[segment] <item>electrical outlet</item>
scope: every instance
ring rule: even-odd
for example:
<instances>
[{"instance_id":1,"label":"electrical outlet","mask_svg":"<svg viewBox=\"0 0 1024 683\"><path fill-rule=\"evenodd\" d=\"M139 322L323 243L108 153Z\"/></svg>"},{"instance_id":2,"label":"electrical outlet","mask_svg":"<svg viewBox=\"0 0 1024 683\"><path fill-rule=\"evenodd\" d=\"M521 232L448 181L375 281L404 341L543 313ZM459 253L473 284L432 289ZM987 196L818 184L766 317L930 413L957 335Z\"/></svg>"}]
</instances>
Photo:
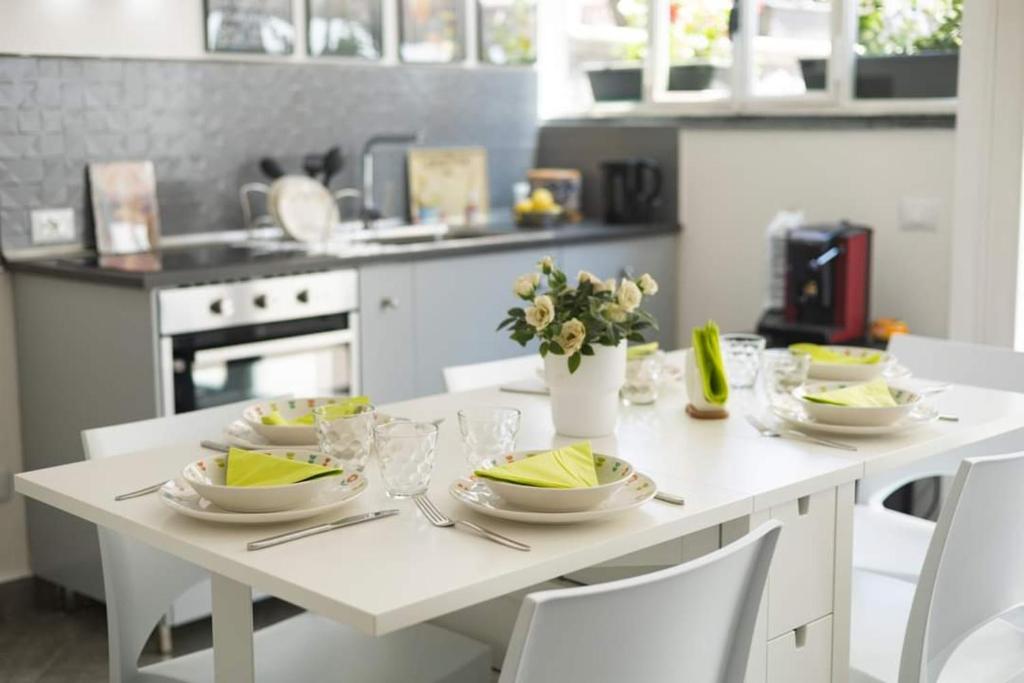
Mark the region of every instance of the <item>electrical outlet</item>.
<instances>
[{"instance_id":1,"label":"electrical outlet","mask_svg":"<svg viewBox=\"0 0 1024 683\"><path fill-rule=\"evenodd\" d=\"M932 197L903 197L900 203L900 226L903 231L937 232L940 218L941 203L939 199Z\"/></svg>"},{"instance_id":2,"label":"electrical outlet","mask_svg":"<svg viewBox=\"0 0 1024 683\"><path fill-rule=\"evenodd\" d=\"M36 210L31 212L31 221L32 241L35 245L72 242L75 238L75 222L73 210L69 208Z\"/></svg>"},{"instance_id":3,"label":"electrical outlet","mask_svg":"<svg viewBox=\"0 0 1024 683\"><path fill-rule=\"evenodd\" d=\"M8 502L13 497L13 472L7 466L0 466L0 504Z\"/></svg>"}]
</instances>

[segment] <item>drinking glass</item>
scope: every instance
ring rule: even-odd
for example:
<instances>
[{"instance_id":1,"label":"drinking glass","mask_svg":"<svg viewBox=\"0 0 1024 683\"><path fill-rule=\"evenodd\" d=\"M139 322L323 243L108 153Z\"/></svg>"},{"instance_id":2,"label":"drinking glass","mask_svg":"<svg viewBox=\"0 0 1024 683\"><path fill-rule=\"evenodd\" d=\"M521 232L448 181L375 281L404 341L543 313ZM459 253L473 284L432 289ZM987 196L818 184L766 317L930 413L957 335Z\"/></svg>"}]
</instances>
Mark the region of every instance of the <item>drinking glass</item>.
<instances>
[{"instance_id":1,"label":"drinking glass","mask_svg":"<svg viewBox=\"0 0 1024 683\"><path fill-rule=\"evenodd\" d=\"M391 498L406 498L425 493L429 484L434 464L438 432L438 427L432 422L396 421L374 427L374 443L381 474L386 492Z\"/></svg>"},{"instance_id":2,"label":"drinking glass","mask_svg":"<svg viewBox=\"0 0 1024 683\"><path fill-rule=\"evenodd\" d=\"M789 399L793 390L803 385L807 379L810 367L810 356L806 354L794 353L786 349L770 349L761 353L761 369L758 383L762 400L769 406L776 406Z\"/></svg>"},{"instance_id":3,"label":"drinking glass","mask_svg":"<svg viewBox=\"0 0 1024 683\"><path fill-rule=\"evenodd\" d=\"M367 464L372 449L373 431L377 416L375 406L367 404L357 407L354 414L329 418L327 411L331 406L321 406L313 410L315 424L320 450L325 454L342 462L346 471L362 472Z\"/></svg>"},{"instance_id":4,"label":"drinking glass","mask_svg":"<svg viewBox=\"0 0 1024 683\"><path fill-rule=\"evenodd\" d=\"M740 389L753 387L758 371L761 352L765 349L766 343L765 338L759 335L734 333L721 335L721 344L724 364L730 387Z\"/></svg>"},{"instance_id":5,"label":"drinking glass","mask_svg":"<svg viewBox=\"0 0 1024 683\"><path fill-rule=\"evenodd\" d=\"M515 408L497 407L474 407L458 410L458 420L465 457L471 469L492 466L499 457L514 451L521 420L521 411Z\"/></svg>"},{"instance_id":6,"label":"drinking glass","mask_svg":"<svg viewBox=\"0 0 1024 683\"><path fill-rule=\"evenodd\" d=\"M659 351L654 354L628 361L626 369L626 380L620 392L621 397L626 403L634 405L646 405L654 403L658 399L659 389L659 383L662 377L664 366L664 353Z\"/></svg>"}]
</instances>

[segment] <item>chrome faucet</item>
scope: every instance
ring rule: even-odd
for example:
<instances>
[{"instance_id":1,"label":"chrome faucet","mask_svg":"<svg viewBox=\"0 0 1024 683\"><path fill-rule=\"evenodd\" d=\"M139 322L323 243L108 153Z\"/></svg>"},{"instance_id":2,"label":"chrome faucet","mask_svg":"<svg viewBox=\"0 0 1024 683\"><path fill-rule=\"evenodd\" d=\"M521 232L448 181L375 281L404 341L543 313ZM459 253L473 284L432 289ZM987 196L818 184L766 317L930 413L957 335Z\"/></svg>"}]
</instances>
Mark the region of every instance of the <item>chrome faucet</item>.
<instances>
[{"instance_id":1,"label":"chrome faucet","mask_svg":"<svg viewBox=\"0 0 1024 683\"><path fill-rule=\"evenodd\" d=\"M381 217L381 212L376 206L374 194L374 148L381 145L390 144L412 144L421 141L421 133L411 133L387 134L373 136L365 143L362 153L362 205L361 216L365 228L370 228L373 222Z\"/></svg>"}]
</instances>

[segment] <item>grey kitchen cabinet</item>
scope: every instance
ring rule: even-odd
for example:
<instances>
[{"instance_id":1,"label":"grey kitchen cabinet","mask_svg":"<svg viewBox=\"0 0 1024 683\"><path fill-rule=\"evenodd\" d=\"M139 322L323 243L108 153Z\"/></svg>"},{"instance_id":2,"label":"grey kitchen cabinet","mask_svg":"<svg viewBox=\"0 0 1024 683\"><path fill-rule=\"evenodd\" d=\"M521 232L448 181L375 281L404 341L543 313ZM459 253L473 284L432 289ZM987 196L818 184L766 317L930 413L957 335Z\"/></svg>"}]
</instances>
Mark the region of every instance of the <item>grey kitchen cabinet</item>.
<instances>
[{"instance_id":1,"label":"grey kitchen cabinet","mask_svg":"<svg viewBox=\"0 0 1024 683\"><path fill-rule=\"evenodd\" d=\"M417 395L414 379L416 345L415 340L414 315L415 301L413 285L413 264L401 262L363 267L360 271L360 347L361 391L378 404L409 399Z\"/></svg>"},{"instance_id":2,"label":"grey kitchen cabinet","mask_svg":"<svg viewBox=\"0 0 1024 683\"><path fill-rule=\"evenodd\" d=\"M629 276L638 277L644 273L649 273L659 282L659 293L644 301L644 307L655 316L659 324L659 332L647 336L660 342L662 348L673 349L679 346L676 327L678 318L678 236L673 235L648 236L632 240L619 240L582 244L574 244L563 246L562 261L566 272L572 280L579 270L587 270L602 278Z\"/></svg>"}]
</instances>

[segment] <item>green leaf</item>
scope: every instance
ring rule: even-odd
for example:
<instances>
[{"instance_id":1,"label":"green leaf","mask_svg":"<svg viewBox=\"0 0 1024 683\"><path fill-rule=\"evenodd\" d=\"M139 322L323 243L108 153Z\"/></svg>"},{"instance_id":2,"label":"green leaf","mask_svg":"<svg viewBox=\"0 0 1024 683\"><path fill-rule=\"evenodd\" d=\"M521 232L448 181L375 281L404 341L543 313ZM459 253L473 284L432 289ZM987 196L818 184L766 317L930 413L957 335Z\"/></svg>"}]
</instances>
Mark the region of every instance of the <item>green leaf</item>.
<instances>
[{"instance_id":1,"label":"green leaf","mask_svg":"<svg viewBox=\"0 0 1024 683\"><path fill-rule=\"evenodd\" d=\"M585 344L580 351L582 355L593 356L595 352L590 344Z\"/></svg>"},{"instance_id":2,"label":"green leaf","mask_svg":"<svg viewBox=\"0 0 1024 683\"><path fill-rule=\"evenodd\" d=\"M510 317L505 319L498 325L497 330L499 331L515 322L516 318Z\"/></svg>"},{"instance_id":3,"label":"green leaf","mask_svg":"<svg viewBox=\"0 0 1024 683\"><path fill-rule=\"evenodd\" d=\"M564 355L564 351L560 345L554 341L550 341L548 347L549 351L557 355Z\"/></svg>"},{"instance_id":4,"label":"green leaf","mask_svg":"<svg viewBox=\"0 0 1024 683\"><path fill-rule=\"evenodd\" d=\"M641 343L645 341L645 339L643 335L637 332L629 333L626 338L630 341Z\"/></svg>"},{"instance_id":5,"label":"green leaf","mask_svg":"<svg viewBox=\"0 0 1024 683\"><path fill-rule=\"evenodd\" d=\"M507 312L507 316L519 318L525 316L525 309L516 307L518 308L510 308Z\"/></svg>"},{"instance_id":6,"label":"green leaf","mask_svg":"<svg viewBox=\"0 0 1024 683\"><path fill-rule=\"evenodd\" d=\"M568 360L568 367L570 374L574 373L578 368L581 362L582 358L579 352L577 352L570 356Z\"/></svg>"},{"instance_id":7,"label":"green leaf","mask_svg":"<svg viewBox=\"0 0 1024 683\"><path fill-rule=\"evenodd\" d=\"M539 348L539 352L542 358L547 355L549 348L549 342L545 341L540 344Z\"/></svg>"}]
</instances>

